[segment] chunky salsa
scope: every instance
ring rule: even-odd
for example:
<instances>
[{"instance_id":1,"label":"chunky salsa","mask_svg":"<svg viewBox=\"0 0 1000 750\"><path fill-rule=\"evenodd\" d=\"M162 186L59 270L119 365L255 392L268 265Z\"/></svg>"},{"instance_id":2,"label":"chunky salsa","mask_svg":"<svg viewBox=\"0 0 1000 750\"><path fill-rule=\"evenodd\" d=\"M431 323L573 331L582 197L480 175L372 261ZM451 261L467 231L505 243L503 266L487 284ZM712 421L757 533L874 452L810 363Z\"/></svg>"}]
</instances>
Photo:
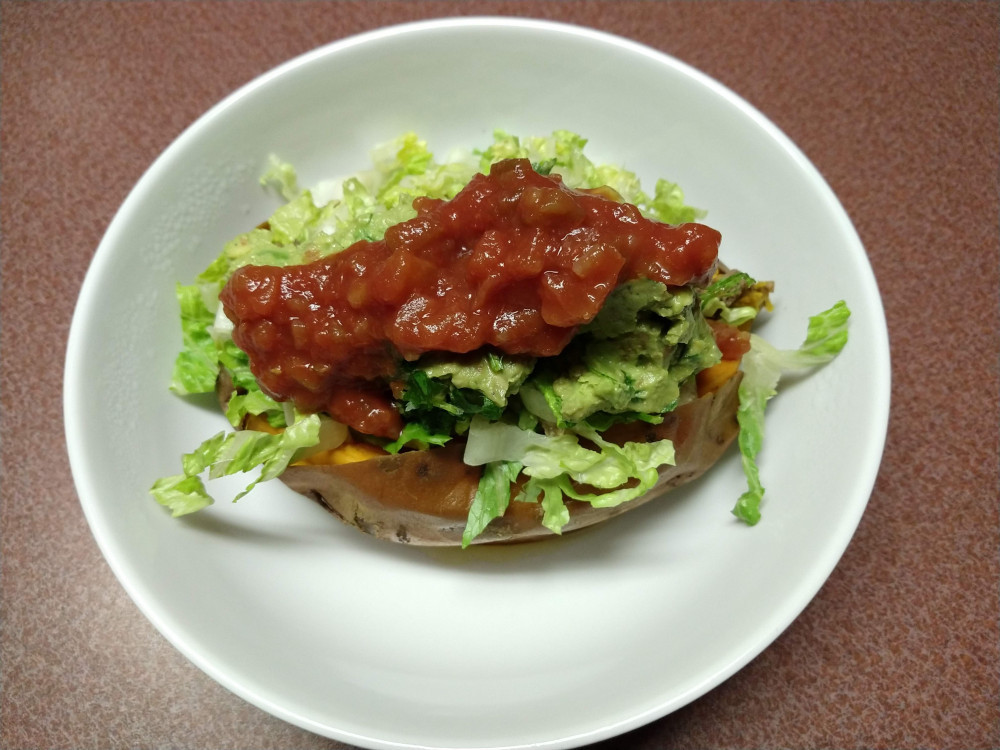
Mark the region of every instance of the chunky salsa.
<instances>
[{"instance_id":1,"label":"chunky salsa","mask_svg":"<svg viewBox=\"0 0 1000 750\"><path fill-rule=\"evenodd\" d=\"M252 370L263 390L278 400L291 400L303 412L323 411L364 433L395 438L403 427L387 385L402 359L412 360L429 351L464 353L488 346L509 354L545 357L560 354L579 326L592 320L613 288L627 280L644 277L672 286L707 282L715 268L721 234L698 222L675 226L644 219L635 206L615 200L609 191L571 190L556 176L539 174L523 158L494 163L488 175L478 175L451 201L417 197L413 204L417 217L390 228L381 241L361 241L339 253L303 265L286 267L248 266L236 270L220 296L226 314L234 324L233 340L249 356Z\"/></svg>"}]
</instances>

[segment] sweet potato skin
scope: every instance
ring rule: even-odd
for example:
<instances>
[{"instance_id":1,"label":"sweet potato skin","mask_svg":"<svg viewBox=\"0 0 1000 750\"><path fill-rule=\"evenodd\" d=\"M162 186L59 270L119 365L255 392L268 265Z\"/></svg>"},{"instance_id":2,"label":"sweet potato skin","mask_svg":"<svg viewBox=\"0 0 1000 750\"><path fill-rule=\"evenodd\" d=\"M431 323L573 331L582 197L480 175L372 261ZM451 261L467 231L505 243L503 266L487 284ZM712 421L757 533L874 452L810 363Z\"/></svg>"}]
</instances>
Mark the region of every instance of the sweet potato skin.
<instances>
[{"instance_id":1,"label":"sweet potato skin","mask_svg":"<svg viewBox=\"0 0 1000 750\"><path fill-rule=\"evenodd\" d=\"M422 546L459 546L481 473L480 467L467 466L462 460L463 444L455 444L424 451L413 451L339 465L292 465L279 478L290 488L318 502L345 523L380 539ZM587 503L569 500L570 522L563 528L563 534L586 527L634 509L699 476L715 464L738 433L737 416L739 372L716 391L679 406L657 426L639 422L614 426L603 435L616 443L672 439L675 449L676 465L661 467L658 486L641 497L613 508L596 508ZM538 503L512 502L504 516L496 519L474 540L474 544L529 541L553 536L541 523L542 509ZM233 386L220 377L218 392L221 405L227 402Z\"/></svg>"}]
</instances>

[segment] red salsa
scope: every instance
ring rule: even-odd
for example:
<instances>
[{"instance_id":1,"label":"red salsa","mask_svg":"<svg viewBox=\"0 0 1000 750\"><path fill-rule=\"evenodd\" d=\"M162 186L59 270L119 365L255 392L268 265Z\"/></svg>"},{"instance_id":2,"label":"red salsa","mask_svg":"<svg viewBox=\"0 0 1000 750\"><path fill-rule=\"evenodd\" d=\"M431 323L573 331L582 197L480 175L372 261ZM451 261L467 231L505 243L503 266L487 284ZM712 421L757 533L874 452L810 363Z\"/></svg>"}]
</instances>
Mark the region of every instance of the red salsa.
<instances>
[{"instance_id":1,"label":"red salsa","mask_svg":"<svg viewBox=\"0 0 1000 750\"><path fill-rule=\"evenodd\" d=\"M221 294L222 305L234 324L233 341L249 355L252 371L265 392L280 400L291 400L303 412L327 411L335 418L365 433L396 438L402 426L387 385L401 358L412 360L429 351L468 352L487 346L511 354L550 356L560 353L580 325L592 320L613 288L629 279L645 277L673 286L706 282L715 268L721 234L696 222L675 226L644 219L636 207L593 192L568 189L558 177L537 174L526 159L495 163L488 175L478 175L451 201L423 198L413 201L417 217L390 228L382 241L360 241L341 252L304 265L284 267L248 266L236 270Z\"/></svg>"},{"instance_id":2,"label":"red salsa","mask_svg":"<svg viewBox=\"0 0 1000 750\"><path fill-rule=\"evenodd\" d=\"M707 319L707 322L712 330L715 341L721 352L723 360L738 361L750 350L750 333L720 320Z\"/></svg>"}]
</instances>

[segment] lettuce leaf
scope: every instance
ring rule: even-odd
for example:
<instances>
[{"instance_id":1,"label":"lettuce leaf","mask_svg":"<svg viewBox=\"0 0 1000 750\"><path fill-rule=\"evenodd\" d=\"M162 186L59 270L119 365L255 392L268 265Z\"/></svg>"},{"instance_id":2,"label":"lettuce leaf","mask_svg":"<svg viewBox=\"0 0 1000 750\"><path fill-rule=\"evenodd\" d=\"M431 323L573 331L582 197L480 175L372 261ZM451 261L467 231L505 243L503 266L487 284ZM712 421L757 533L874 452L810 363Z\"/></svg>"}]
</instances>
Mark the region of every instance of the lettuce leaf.
<instances>
[{"instance_id":1,"label":"lettuce leaf","mask_svg":"<svg viewBox=\"0 0 1000 750\"><path fill-rule=\"evenodd\" d=\"M733 306L742 294L756 283L754 279L744 272L738 272L724 277L709 285L700 295L702 311L706 318L716 317L733 326L740 326L757 318L758 311L755 307L743 305L739 306Z\"/></svg>"},{"instance_id":2,"label":"lettuce leaf","mask_svg":"<svg viewBox=\"0 0 1000 750\"><path fill-rule=\"evenodd\" d=\"M397 454L403 447L409 447L424 450L432 445L443 446L453 438L451 434L434 428L422 422L408 422L404 426L398 438L382 446L388 453Z\"/></svg>"},{"instance_id":3,"label":"lettuce leaf","mask_svg":"<svg viewBox=\"0 0 1000 750\"><path fill-rule=\"evenodd\" d=\"M297 174L294 166L287 162L280 160L277 156L272 154L269 158L269 167L261 177L259 181L261 185L275 190L286 201L292 201L299 197L302 192L298 185Z\"/></svg>"},{"instance_id":4,"label":"lettuce leaf","mask_svg":"<svg viewBox=\"0 0 1000 750\"><path fill-rule=\"evenodd\" d=\"M170 390L181 395L207 393L214 391L219 368L217 346L208 329L214 324L215 314L205 304L200 286L177 284L175 289L179 307L183 347L175 359Z\"/></svg>"},{"instance_id":5,"label":"lettuce leaf","mask_svg":"<svg viewBox=\"0 0 1000 750\"><path fill-rule=\"evenodd\" d=\"M273 241L281 246L293 245L305 242L311 237L313 229L320 217L320 209L314 204L310 191L306 191L298 197L277 209L271 216L268 222L269 228ZM290 257L297 257L298 253L293 253Z\"/></svg>"},{"instance_id":6,"label":"lettuce leaf","mask_svg":"<svg viewBox=\"0 0 1000 750\"><path fill-rule=\"evenodd\" d=\"M558 534L569 519L565 498L591 503L596 507L613 507L641 496L655 485L658 479L658 467L675 461L673 444L668 440L645 443L626 443L623 447L606 441L592 428L582 425L558 435L546 435L504 422L492 422L476 416L470 426L464 458L465 463L471 465L519 464L527 480L516 501L541 502L543 510L543 525ZM498 492L496 475L485 469L480 484L482 494L491 498ZM576 485L588 485L605 492L584 493ZM581 436L593 443L596 449L587 448L580 444ZM479 525L470 514L470 523L475 530ZM477 520L483 512L476 507Z\"/></svg>"},{"instance_id":7,"label":"lettuce leaf","mask_svg":"<svg viewBox=\"0 0 1000 750\"><path fill-rule=\"evenodd\" d=\"M494 519L503 516L509 504L512 484L521 471L521 464L513 461L498 461L486 464L471 506L466 527L463 532L462 547L468 547L472 542L487 526Z\"/></svg>"},{"instance_id":8,"label":"lettuce leaf","mask_svg":"<svg viewBox=\"0 0 1000 750\"><path fill-rule=\"evenodd\" d=\"M271 426L277 428L284 428L287 424L287 419L283 406L257 388L244 393L236 392L231 396L227 405L226 416L232 426L239 428L245 416L252 414L257 416L264 415Z\"/></svg>"},{"instance_id":9,"label":"lettuce leaf","mask_svg":"<svg viewBox=\"0 0 1000 750\"><path fill-rule=\"evenodd\" d=\"M829 309L810 318L806 339L798 350L779 350L756 334L751 334L751 348L741 361L744 375L739 388L739 405L737 417L740 428L738 440L744 472L747 480L748 488L739 498L732 513L751 526L760 520L760 506L765 490L761 483L756 458L761 448L764 434L764 415L766 404L777 392L777 386L783 374L825 364L837 356L847 343L850 311L842 299Z\"/></svg>"},{"instance_id":10,"label":"lettuce leaf","mask_svg":"<svg viewBox=\"0 0 1000 750\"><path fill-rule=\"evenodd\" d=\"M376 148L372 154L375 170L374 193L376 201L389 209L401 203L409 207L414 197L421 196L445 199L451 199L469 182L476 172L474 163L469 159L457 159L438 164L424 141L412 132L407 132L398 138Z\"/></svg>"},{"instance_id":11,"label":"lettuce leaf","mask_svg":"<svg viewBox=\"0 0 1000 750\"><path fill-rule=\"evenodd\" d=\"M260 475L234 498L234 502L248 493L259 483L279 476L293 460L298 452L316 445L319 441L321 421L319 414L300 417L283 431L277 434L246 430L219 433L205 441L196 449L182 457L182 473L156 480L151 490L153 497L177 516L197 511L212 504L213 500L207 492L200 475L207 471L210 480L240 472L248 472L260 467Z\"/></svg>"}]
</instances>

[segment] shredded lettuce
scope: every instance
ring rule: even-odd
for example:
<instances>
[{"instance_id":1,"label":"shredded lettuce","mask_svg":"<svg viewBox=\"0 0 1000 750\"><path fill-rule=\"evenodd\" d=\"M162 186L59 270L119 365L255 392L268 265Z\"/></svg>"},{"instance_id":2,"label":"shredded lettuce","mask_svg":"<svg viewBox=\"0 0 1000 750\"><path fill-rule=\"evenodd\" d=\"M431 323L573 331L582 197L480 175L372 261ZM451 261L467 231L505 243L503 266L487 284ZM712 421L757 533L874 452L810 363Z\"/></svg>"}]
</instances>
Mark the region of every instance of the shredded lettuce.
<instances>
[{"instance_id":1,"label":"shredded lettuce","mask_svg":"<svg viewBox=\"0 0 1000 750\"><path fill-rule=\"evenodd\" d=\"M300 450L316 445L320 437L321 418L318 414L301 417L278 434L248 430L221 432L203 442L198 448L182 457L183 474L161 478L154 483L151 492L155 499L177 516L197 511L212 504L213 500L207 492L200 475L207 471L210 480L240 472L248 472L260 467L260 475L234 498L234 502L247 494L260 482L275 478L285 470Z\"/></svg>"},{"instance_id":2,"label":"shredded lettuce","mask_svg":"<svg viewBox=\"0 0 1000 750\"><path fill-rule=\"evenodd\" d=\"M829 309L810 318L806 339L798 350L779 350L757 335L751 333L751 348L741 361L744 375L739 388L739 404L737 417L740 428L738 441L748 488L739 498L733 510L734 515L752 526L760 520L760 505L765 492L760 480L756 458L761 448L764 434L764 415L766 404L777 392L777 385L783 374L824 364L832 360L845 347L848 336L847 327L850 311L842 299Z\"/></svg>"},{"instance_id":3,"label":"shredded lettuce","mask_svg":"<svg viewBox=\"0 0 1000 750\"><path fill-rule=\"evenodd\" d=\"M251 414L257 416L264 415L271 426L277 428L286 427L287 421L283 406L257 388L243 393L237 392L231 396L226 410L226 416L233 427L240 427L245 417Z\"/></svg>"},{"instance_id":4,"label":"shredded lettuce","mask_svg":"<svg viewBox=\"0 0 1000 750\"><path fill-rule=\"evenodd\" d=\"M759 310L755 307L746 305L734 306L736 302L744 292L756 283L747 273L739 272L724 277L709 285L700 295L702 311L706 317L717 317L732 326L739 326L754 320L757 316Z\"/></svg>"},{"instance_id":5,"label":"shredded lettuce","mask_svg":"<svg viewBox=\"0 0 1000 750\"><path fill-rule=\"evenodd\" d=\"M511 486L521 472L522 465L515 461L495 461L486 464L471 505L466 526L463 532L462 543L463 548L469 546L485 529L493 520L504 515L508 507L512 491Z\"/></svg>"},{"instance_id":6,"label":"shredded lettuce","mask_svg":"<svg viewBox=\"0 0 1000 750\"><path fill-rule=\"evenodd\" d=\"M292 201L299 197L302 192L298 185L297 175L294 166L279 159L276 155L272 154L269 158L269 167L260 178L260 185L274 189L280 194L285 201Z\"/></svg>"},{"instance_id":7,"label":"shredded lettuce","mask_svg":"<svg viewBox=\"0 0 1000 750\"><path fill-rule=\"evenodd\" d=\"M432 445L444 445L452 439L451 434L434 428L422 422L408 422L404 426L398 438L382 446L384 450L393 454L397 453L405 447L415 448L421 450L427 449Z\"/></svg>"},{"instance_id":8,"label":"shredded lettuce","mask_svg":"<svg viewBox=\"0 0 1000 750\"><path fill-rule=\"evenodd\" d=\"M219 360L216 344L208 329L214 324L215 313L206 306L199 285L186 286L177 284L176 291L180 314L183 348L176 358L170 390L180 395L206 393L214 390L219 368Z\"/></svg>"},{"instance_id":9,"label":"shredded lettuce","mask_svg":"<svg viewBox=\"0 0 1000 750\"><path fill-rule=\"evenodd\" d=\"M490 466L497 463L520 464L528 480L516 500L526 502L542 501L543 525L558 534L570 518L563 498L587 502L597 507L613 507L638 497L652 488L658 480L658 467L675 461L673 444L668 440L645 443L630 443L620 446L605 440L592 428L584 424L558 435L547 435L506 422L492 422L479 417L473 419L468 434L464 458L465 464ZM605 492L589 493L578 490L578 485L587 485ZM496 476L484 473L483 482L496 484ZM587 448L580 444L581 437L591 442L596 448ZM483 492L489 497L494 490L488 489Z\"/></svg>"}]
</instances>

